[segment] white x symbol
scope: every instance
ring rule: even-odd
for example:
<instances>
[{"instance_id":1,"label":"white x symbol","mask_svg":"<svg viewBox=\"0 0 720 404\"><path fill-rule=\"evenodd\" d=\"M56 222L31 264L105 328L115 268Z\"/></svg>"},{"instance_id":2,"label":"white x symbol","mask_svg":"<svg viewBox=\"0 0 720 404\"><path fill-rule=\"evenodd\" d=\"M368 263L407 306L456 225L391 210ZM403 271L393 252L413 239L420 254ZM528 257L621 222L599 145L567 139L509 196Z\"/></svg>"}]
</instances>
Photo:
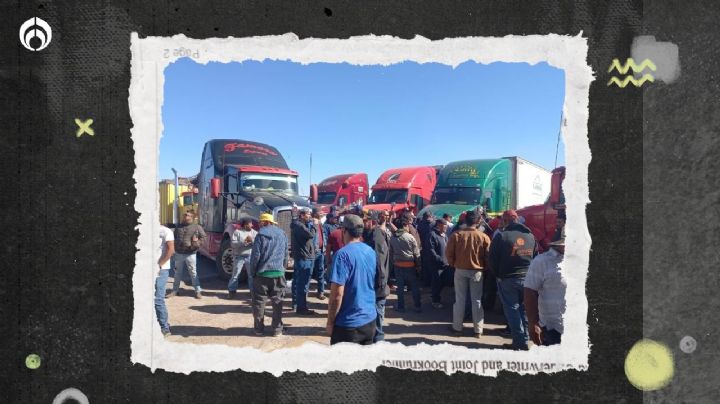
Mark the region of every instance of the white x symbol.
<instances>
[{"instance_id":1,"label":"white x symbol","mask_svg":"<svg viewBox=\"0 0 720 404\"><path fill-rule=\"evenodd\" d=\"M89 126L93 123L93 119L89 119L83 122L80 119L76 118L75 121L79 128L76 133L76 136L79 138L82 134L86 133L91 136L94 136L94 130Z\"/></svg>"}]
</instances>

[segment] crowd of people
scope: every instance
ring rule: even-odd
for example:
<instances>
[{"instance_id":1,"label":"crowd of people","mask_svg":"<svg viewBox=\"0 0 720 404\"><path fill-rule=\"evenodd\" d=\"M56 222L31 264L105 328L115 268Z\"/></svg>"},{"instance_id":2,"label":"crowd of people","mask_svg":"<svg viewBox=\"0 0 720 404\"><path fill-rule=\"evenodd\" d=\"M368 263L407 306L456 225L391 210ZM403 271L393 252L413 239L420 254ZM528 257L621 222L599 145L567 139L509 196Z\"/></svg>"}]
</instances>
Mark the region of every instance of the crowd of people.
<instances>
[{"instance_id":1,"label":"crowd of people","mask_svg":"<svg viewBox=\"0 0 720 404\"><path fill-rule=\"evenodd\" d=\"M291 253L294 264L291 283L292 309L298 316L320 316L308 307L311 279L317 280L316 297L327 302L326 332L331 344L346 342L368 345L384 339L383 325L387 300L393 292L398 296L393 310L404 314L408 290L414 312L422 312L421 287L430 288L433 309L443 309L442 290L451 286L454 291L453 308L448 333L455 336L463 336L463 323L470 315L475 337L483 336L484 309L494 306L496 297L500 300L512 343L503 347L516 350L528 350L530 340L537 345L560 344L563 328L566 282L560 267L564 253L564 215L559 213L556 234L543 253L538 254L539 246L530 230L514 210L504 211L493 230L485 212L480 208L463 212L455 224L447 214L437 218L428 212L418 219L410 210L397 215L388 211L374 212L373 216L359 207L339 216L334 209L323 219L320 210L303 207L294 211L289 240L268 212L259 216L257 231L249 218L241 221L231 238L235 266L228 284L228 298L235 298L241 271L246 268L256 335L265 336L265 317L268 302L272 305L271 332L275 337L284 334L283 303L287 287L286 272ZM193 213L188 211L174 231L161 225L159 271L156 281L155 305L158 321L164 336L170 334L165 298L177 295L184 270L190 273L196 298L203 298L196 270L196 251L208 239L201 226L195 223ZM174 260L175 275L172 290L166 294L166 285L169 279L170 259Z\"/></svg>"}]
</instances>

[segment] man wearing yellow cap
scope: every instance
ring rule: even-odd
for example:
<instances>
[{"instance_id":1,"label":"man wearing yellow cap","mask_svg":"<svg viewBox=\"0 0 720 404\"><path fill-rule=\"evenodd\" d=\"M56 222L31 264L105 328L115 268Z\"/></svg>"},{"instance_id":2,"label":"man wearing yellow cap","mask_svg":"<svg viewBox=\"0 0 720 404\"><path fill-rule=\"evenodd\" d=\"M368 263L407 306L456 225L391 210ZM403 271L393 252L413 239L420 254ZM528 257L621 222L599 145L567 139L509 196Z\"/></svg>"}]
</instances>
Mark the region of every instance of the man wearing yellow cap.
<instances>
[{"instance_id":1,"label":"man wearing yellow cap","mask_svg":"<svg viewBox=\"0 0 720 404\"><path fill-rule=\"evenodd\" d=\"M279 336L283 334L282 316L282 302L286 286L285 271L288 259L288 241L284 232L278 227L271 214L265 213L259 217L260 229L255 238L247 271L253 276L253 287L252 304L255 334L259 336L264 335L264 321L265 309L268 298L272 304L272 326L274 336Z\"/></svg>"}]
</instances>

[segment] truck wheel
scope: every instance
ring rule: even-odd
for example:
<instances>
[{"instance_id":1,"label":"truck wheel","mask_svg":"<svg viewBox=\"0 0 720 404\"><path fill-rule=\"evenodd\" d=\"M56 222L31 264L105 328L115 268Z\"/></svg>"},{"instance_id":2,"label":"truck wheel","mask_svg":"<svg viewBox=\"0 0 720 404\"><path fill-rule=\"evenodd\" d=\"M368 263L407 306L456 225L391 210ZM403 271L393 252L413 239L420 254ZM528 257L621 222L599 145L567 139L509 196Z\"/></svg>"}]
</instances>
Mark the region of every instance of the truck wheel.
<instances>
[{"instance_id":1,"label":"truck wheel","mask_svg":"<svg viewBox=\"0 0 720 404\"><path fill-rule=\"evenodd\" d=\"M229 280L232 275L234 264L234 262L230 240L227 238L222 241L216 260L216 266L219 277L224 280ZM239 282L244 282L247 278L247 271L243 270L239 277Z\"/></svg>"}]
</instances>

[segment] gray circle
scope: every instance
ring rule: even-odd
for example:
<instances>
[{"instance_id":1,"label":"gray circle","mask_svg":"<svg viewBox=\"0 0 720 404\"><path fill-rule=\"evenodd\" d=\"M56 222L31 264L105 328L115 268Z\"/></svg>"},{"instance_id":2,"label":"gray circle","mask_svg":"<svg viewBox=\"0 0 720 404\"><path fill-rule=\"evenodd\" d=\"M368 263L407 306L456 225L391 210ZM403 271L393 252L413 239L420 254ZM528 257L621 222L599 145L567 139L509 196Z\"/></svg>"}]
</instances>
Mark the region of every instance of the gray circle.
<instances>
[{"instance_id":1,"label":"gray circle","mask_svg":"<svg viewBox=\"0 0 720 404\"><path fill-rule=\"evenodd\" d=\"M693 353L696 350L697 346L697 342L693 337L689 336L686 336L681 339L679 344L680 348L684 353L689 354Z\"/></svg>"},{"instance_id":2,"label":"gray circle","mask_svg":"<svg viewBox=\"0 0 720 404\"><path fill-rule=\"evenodd\" d=\"M86 395L79 390L75 388L69 388L60 392L53 400L52 404L61 404L65 402L70 399L74 399L81 404L89 404L89 401Z\"/></svg>"}]
</instances>

